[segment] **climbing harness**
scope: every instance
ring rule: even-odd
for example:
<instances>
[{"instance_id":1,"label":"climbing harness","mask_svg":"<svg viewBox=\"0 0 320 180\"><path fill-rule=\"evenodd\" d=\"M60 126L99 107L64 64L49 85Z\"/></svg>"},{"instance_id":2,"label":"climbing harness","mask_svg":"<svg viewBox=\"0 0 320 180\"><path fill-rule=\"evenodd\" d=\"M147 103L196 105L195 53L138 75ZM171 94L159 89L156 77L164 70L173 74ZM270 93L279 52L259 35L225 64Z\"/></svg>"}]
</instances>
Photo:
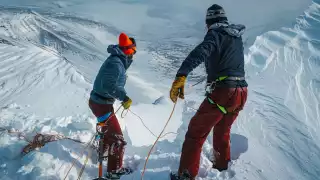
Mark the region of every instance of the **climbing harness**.
<instances>
[{"instance_id":1,"label":"climbing harness","mask_svg":"<svg viewBox=\"0 0 320 180\"><path fill-rule=\"evenodd\" d=\"M223 114L227 114L228 113L227 109L219 104L215 103L209 96L215 89L218 82L225 81L223 80L240 81L245 80L245 77L233 77L223 76L216 79L216 80L209 83L207 83L205 90L206 88L206 98L210 104L215 105L216 105Z\"/></svg>"},{"instance_id":2,"label":"climbing harness","mask_svg":"<svg viewBox=\"0 0 320 180\"><path fill-rule=\"evenodd\" d=\"M223 76L216 79L216 80L211 82L207 82L205 90L207 94L210 94L214 91L218 81L219 82L220 82L224 80L229 80L227 79L232 78L227 76Z\"/></svg>"},{"instance_id":3,"label":"climbing harness","mask_svg":"<svg viewBox=\"0 0 320 180\"><path fill-rule=\"evenodd\" d=\"M219 77L215 80L211 82L207 82L206 86L205 90L206 88L206 92L211 93L212 93L212 92L215 88L217 84L218 83L224 81L230 80L231 81L241 81L245 80L245 77L235 77L229 76L231 77L226 76L222 76L220 77Z\"/></svg>"},{"instance_id":4,"label":"climbing harness","mask_svg":"<svg viewBox=\"0 0 320 180\"><path fill-rule=\"evenodd\" d=\"M214 105L218 105L217 106L223 114L227 114L228 113L225 107L222 106L216 103L208 96L207 95L207 100L208 100L210 104Z\"/></svg>"}]
</instances>

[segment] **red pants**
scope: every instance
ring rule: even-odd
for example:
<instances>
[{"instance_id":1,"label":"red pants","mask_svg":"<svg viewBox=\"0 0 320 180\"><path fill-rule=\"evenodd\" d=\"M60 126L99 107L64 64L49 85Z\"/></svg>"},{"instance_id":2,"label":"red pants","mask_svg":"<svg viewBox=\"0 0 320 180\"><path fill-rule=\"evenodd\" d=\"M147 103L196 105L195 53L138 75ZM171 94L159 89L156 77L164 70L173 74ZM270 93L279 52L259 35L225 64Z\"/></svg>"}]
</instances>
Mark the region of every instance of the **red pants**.
<instances>
[{"instance_id":1,"label":"red pants","mask_svg":"<svg viewBox=\"0 0 320 180\"><path fill-rule=\"evenodd\" d=\"M183 144L180 162L179 173L182 173L187 170L194 179L198 173L201 153L203 144L205 141L212 128L214 128L213 133L213 139L215 154L214 152L215 161L213 166L220 170L227 169L230 158L230 131L233 123L237 117L240 110L242 110L247 99L247 88L243 87L244 88L216 88L209 97L216 103L226 108L230 112L224 115L217 106L212 104L206 99L202 103L198 111L191 120L187 132L185 136L185 140Z\"/></svg>"},{"instance_id":2,"label":"red pants","mask_svg":"<svg viewBox=\"0 0 320 180\"><path fill-rule=\"evenodd\" d=\"M89 102L89 106L93 113L96 117L100 117L110 112L112 112L111 116L108 120L104 129L102 130L107 132L104 135L104 153L107 153L108 157L107 170L107 172L112 172L121 168L122 166L124 150L125 141L124 141L122 132L118 121L116 116L114 114L113 104L97 104L90 100Z\"/></svg>"}]
</instances>

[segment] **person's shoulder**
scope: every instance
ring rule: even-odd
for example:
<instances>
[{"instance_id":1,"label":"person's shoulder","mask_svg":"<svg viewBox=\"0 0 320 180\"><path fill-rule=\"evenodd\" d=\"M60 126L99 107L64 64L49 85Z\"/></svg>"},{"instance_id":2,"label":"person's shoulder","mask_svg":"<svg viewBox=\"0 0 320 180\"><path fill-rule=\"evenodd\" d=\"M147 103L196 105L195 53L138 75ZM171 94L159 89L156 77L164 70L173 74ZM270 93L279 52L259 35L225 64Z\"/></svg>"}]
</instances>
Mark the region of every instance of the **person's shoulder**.
<instances>
[{"instance_id":1,"label":"person's shoulder","mask_svg":"<svg viewBox=\"0 0 320 180\"><path fill-rule=\"evenodd\" d=\"M213 29L209 29L204 38L204 42L210 42L214 44L216 44L217 39L219 39L219 32L217 32L217 31Z\"/></svg>"},{"instance_id":2,"label":"person's shoulder","mask_svg":"<svg viewBox=\"0 0 320 180\"><path fill-rule=\"evenodd\" d=\"M110 55L110 57L109 55L103 63L101 68L104 69L115 69L115 68L119 69L121 64L121 60L119 59L120 58L112 55Z\"/></svg>"},{"instance_id":3,"label":"person's shoulder","mask_svg":"<svg viewBox=\"0 0 320 180\"><path fill-rule=\"evenodd\" d=\"M121 63L121 60L119 56L115 55L111 55L106 59L106 63L107 62L111 64L114 64Z\"/></svg>"}]
</instances>

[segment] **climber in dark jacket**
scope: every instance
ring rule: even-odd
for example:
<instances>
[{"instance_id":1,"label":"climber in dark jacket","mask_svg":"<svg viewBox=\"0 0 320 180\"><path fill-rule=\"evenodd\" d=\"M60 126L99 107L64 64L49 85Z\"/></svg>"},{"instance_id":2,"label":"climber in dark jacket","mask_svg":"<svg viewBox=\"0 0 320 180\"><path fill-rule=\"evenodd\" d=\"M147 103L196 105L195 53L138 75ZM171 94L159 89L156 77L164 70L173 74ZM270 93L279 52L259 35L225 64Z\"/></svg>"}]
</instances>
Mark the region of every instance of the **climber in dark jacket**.
<instances>
[{"instance_id":1,"label":"climber in dark jacket","mask_svg":"<svg viewBox=\"0 0 320 180\"><path fill-rule=\"evenodd\" d=\"M126 83L126 72L132 62L133 56L136 52L136 44L134 38L131 38L122 32L119 37L119 43L116 45L109 45L107 50L110 55L102 65L95 79L93 88L90 94L89 106L93 113L97 118L98 123L103 123L107 125L101 130L105 131L104 136L104 153L108 155L107 172L106 177L112 179L120 179L120 176L131 173L133 171L129 168L122 167L125 141L117 118L114 113L113 103L117 100L121 101L124 109L127 109L131 106L132 100L128 97L124 87Z\"/></svg>"},{"instance_id":2,"label":"climber in dark jacket","mask_svg":"<svg viewBox=\"0 0 320 180\"><path fill-rule=\"evenodd\" d=\"M199 109L190 122L183 146L178 173L171 173L171 180L195 179L199 169L200 156L203 144L213 127L214 158L213 163L213 168L223 171L227 169L230 158L230 130L233 123L244 106L247 98L247 84L245 80L243 42L241 36L246 28L242 25L229 24L224 10L221 6L214 4L207 11L206 22L208 29L204 39L187 57L182 64L177 73L170 92L170 98L175 103L178 97L184 100L184 84L189 73L201 63L205 63L207 78L206 98L202 103Z\"/></svg>"}]
</instances>

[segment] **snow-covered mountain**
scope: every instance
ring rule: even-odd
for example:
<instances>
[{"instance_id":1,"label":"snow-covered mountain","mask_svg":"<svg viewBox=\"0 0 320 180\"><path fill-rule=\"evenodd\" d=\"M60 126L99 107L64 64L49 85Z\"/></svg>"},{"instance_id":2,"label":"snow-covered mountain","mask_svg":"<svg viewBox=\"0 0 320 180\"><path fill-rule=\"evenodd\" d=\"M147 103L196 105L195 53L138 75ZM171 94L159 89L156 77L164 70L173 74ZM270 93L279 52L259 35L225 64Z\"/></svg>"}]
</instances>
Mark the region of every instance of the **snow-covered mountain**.
<instances>
[{"instance_id":1,"label":"snow-covered mountain","mask_svg":"<svg viewBox=\"0 0 320 180\"><path fill-rule=\"evenodd\" d=\"M78 0L66 1L48 0L42 1L0 0L0 127L22 131L28 138L37 133L58 133L87 143L94 134L96 121L87 104L93 81L100 66L107 56L106 47L112 43L116 43L119 32L125 32L137 38L138 52L130 69L126 88L133 101L132 112L121 118L121 112L117 114L127 141L125 163L137 167L137 172L122 179L140 179L145 158L155 139L146 126L156 135L160 133L174 105L168 99L170 86L177 69L190 50L201 41L205 32L204 19L205 11L213 1L178 0L172 1L140 0L134 1L124 0L86 1ZM231 22L244 24L248 27L244 37L246 44L246 69L249 86L249 95L248 102L232 129L232 162L228 171L220 173L212 169L209 160L212 144L211 134L204 146L198 179L233 179L242 180L279 179L316 180L320 175L319 164L320 116L320 0L261 1L247 0L240 2L218 0L214 2L224 6ZM80 169L88 154L88 150L82 155L83 145L69 140L65 140L48 143L43 148L20 157L21 150L27 143L16 136L4 133L0 137L0 179L8 180L25 179L63 179L75 159L75 165L66 179L77 179ZM144 179L157 180L167 179L169 171L177 169L182 144L189 121L203 99L203 83L195 87L187 87L186 101L179 101L169 125L166 130L167 136L161 138L149 160ZM91 179L97 176L97 165L91 157L81 179ZM202 67L198 67L188 80L188 85L195 83L205 75Z\"/></svg>"}]
</instances>

